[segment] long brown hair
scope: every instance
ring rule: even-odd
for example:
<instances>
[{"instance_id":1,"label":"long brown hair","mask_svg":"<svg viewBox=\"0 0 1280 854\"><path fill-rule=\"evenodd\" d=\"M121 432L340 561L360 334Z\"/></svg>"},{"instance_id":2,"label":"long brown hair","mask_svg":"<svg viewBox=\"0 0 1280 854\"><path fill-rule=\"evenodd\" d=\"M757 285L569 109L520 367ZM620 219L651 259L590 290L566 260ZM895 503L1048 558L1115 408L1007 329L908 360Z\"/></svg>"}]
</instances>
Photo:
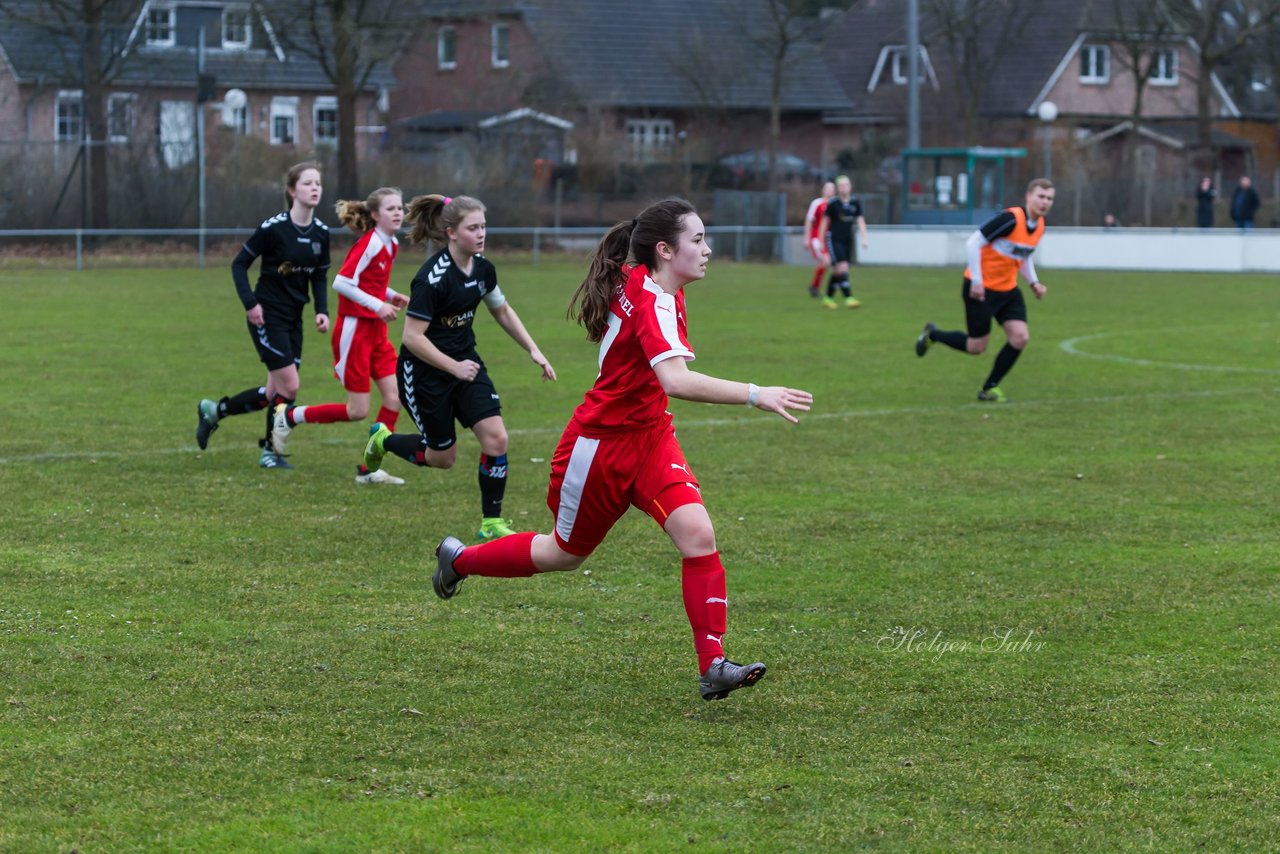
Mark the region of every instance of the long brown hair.
<instances>
[{"instance_id":1,"label":"long brown hair","mask_svg":"<svg viewBox=\"0 0 1280 854\"><path fill-rule=\"evenodd\" d=\"M670 198L648 206L632 221L618 223L602 238L592 259L588 274L571 297L566 316L582 325L586 330L588 340L598 343L606 332L613 292L621 280L625 263L632 262L644 265L652 272L656 270L658 258L656 248L660 242L677 247L685 216L696 213L693 204L681 198Z\"/></svg>"},{"instance_id":2,"label":"long brown hair","mask_svg":"<svg viewBox=\"0 0 1280 854\"><path fill-rule=\"evenodd\" d=\"M335 205L335 211L341 223L354 232L363 233L371 230L376 226L375 215L381 208L383 199L389 196L402 196L401 189L392 187L384 187L374 190L364 201L348 200L340 200Z\"/></svg>"},{"instance_id":3,"label":"long brown hair","mask_svg":"<svg viewBox=\"0 0 1280 854\"><path fill-rule=\"evenodd\" d=\"M292 207L293 197L289 192L295 188L300 177L303 172L309 169L313 169L322 175L321 163L311 160L296 164L290 168L286 174L284 198L286 211Z\"/></svg>"},{"instance_id":4,"label":"long brown hair","mask_svg":"<svg viewBox=\"0 0 1280 854\"><path fill-rule=\"evenodd\" d=\"M456 228L469 213L486 210L485 205L477 199L467 196L447 197L437 194L415 196L406 206L404 219L411 227L409 239L412 244L419 244L428 239L437 242L444 242L448 240L447 230Z\"/></svg>"}]
</instances>

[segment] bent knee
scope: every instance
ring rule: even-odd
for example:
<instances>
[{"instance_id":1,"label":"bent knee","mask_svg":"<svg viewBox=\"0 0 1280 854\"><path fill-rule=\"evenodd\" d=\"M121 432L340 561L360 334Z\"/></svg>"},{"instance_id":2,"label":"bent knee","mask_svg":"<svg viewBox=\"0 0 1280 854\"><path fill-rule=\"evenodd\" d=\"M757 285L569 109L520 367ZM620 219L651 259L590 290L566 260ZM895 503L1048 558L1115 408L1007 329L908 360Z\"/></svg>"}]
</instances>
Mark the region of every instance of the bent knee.
<instances>
[{"instance_id":1,"label":"bent knee","mask_svg":"<svg viewBox=\"0 0 1280 854\"><path fill-rule=\"evenodd\" d=\"M367 417L369 413L369 405L366 401L364 404L347 403L347 411L349 420L354 421L360 421Z\"/></svg>"},{"instance_id":2,"label":"bent knee","mask_svg":"<svg viewBox=\"0 0 1280 854\"><path fill-rule=\"evenodd\" d=\"M1029 342L1029 335L1025 334L1010 336L1008 340L1009 345L1016 349L1021 350L1025 348Z\"/></svg>"}]
</instances>

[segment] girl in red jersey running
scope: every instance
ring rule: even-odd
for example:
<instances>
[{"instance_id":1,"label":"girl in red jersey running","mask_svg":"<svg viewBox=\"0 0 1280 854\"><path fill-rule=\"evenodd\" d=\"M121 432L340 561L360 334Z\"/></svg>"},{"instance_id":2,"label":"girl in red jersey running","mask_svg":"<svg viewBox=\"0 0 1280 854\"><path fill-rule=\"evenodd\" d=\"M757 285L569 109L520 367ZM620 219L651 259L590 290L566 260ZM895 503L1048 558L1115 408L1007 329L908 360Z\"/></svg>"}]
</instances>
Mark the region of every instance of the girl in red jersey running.
<instances>
[{"instance_id":1,"label":"girl in red jersey running","mask_svg":"<svg viewBox=\"0 0 1280 854\"><path fill-rule=\"evenodd\" d=\"M704 277L710 251L702 222L692 205L679 198L650 205L633 221L616 225L601 241L586 278L574 294L569 313L586 328L588 339L599 344L599 375L572 417L553 456L548 505L556 518L554 534L519 533L468 548L452 536L439 543L433 586L440 598L451 598L466 576L525 577L541 572L574 570L584 562L630 505L637 506L663 527L681 555L683 598L699 662L699 689L704 700L720 700L737 688L751 686L765 674L765 664L740 665L725 658L722 644L727 618L726 580L710 518L666 410L669 396L698 402L746 405L776 413L792 423L797 420L788 410L809 411L813 395L786 387L764 387L712 377L688 369L695 356L687 339L684 286Z\"/></svg>"},{"instance_id":2,"label":"girl in red jersey running","mask_svg":"<svg viewBox=\"0 0 1280 854\"><path fill-rule=\"evenodd\" d=\"M383 402L376 419L393 430L400 410L396 376L397 353L389 338L388 325L408 303L408 297L389 287L391 271L399 248L396 236L405 216L402 194L398 188L384 187L373 191L365 201L339 201L334 208L342 224L361 236L351 248L333 284L339 295L339 311L332 338L335 374L349 394L346 403L276 406L272 431L273 450L283 455L290 433L298 424L361 421L369 414L371 382L377 385ZM357 466L356 483L404 484L404 480L382 471L369 471L362 463Z\"/></svg>"}]
</instances>

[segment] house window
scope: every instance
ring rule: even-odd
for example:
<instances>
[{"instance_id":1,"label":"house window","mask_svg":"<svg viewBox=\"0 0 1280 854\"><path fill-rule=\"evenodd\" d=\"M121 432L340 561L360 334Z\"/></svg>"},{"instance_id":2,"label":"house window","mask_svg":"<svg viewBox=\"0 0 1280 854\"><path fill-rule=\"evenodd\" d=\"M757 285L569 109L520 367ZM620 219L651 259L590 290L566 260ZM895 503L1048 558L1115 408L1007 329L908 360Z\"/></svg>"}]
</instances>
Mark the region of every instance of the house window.
<instances>
[{"instance_id":1,"label":"house window","mask_svg":"<svg viewBox=\"0 0 1280 854\"><path fill-rule=\"evenodd\" d=\"M288 145L295 143L298 111L298 97L277 96L272 99L270 113L271 143Z\"/></svg>"},{"instance_id":2,"label":"house window","mask_svg":"<svg viewBox=\"0 0 1280 854\"><path fill-rule=\"evenodd\" d=\"M248 135L248 105L233 109L224 108L223 117L223 124L234 129L237 135Z\"/></svg>"},{"instance_id":3,"label":"house window","mask_svg":"<svg viewBox=\"0 0 1280 854\"><path fill-rule=\"evenodd\" d=\"M456 29L450 26L440 28L437 41L438 67L443 70L456 69Z\"/></svg>"},{"instance_id":4,"label":"house window","mask_svg":"<svg viewBox=\"0 0 1280 854\"><path fill-rule=\"evenodd\" d=\"M1156 85L1176 85L1178 81L1177 51L1169 48L1156 49L1152 59L1152 67L1151 82Z\"/></svg>"},{"instance_id":5,"label":"house window","mask_svg":"<svg viewBox=\"0 0 1280 854\"><path fill-rule=\"evenodd\" d=\"M313 110L315 143L319 145L336 145L338 140L338 110L336 97L318 97L315 102Z\"/></svg>"},{"instance_id":6,"label":"house window","mask_svg":"<svg viewBox=\"0 0 1280 854\"><path fill-rule=\"evenodd\" d=\"M491 65L496 68L506 68L510 65L509 50L509 41L510 27L505 24L494 24L491 29Z\"/></svg>"},{"instance_id":7,"label":"house window","mask_svg":"<svg viewBox=\"0 0 1280 854\"><path fill-rule=\"evenodd\" d=\"M77 90L65 90L59 92L56 97L55 114L55 140L63 142L80 142L83 135L83 109L81 92Z\"/></svg>"},{"instance_id":8,"label":"house window","mask_svg":"<svg viewBox=\"0 0 1280 854\"><path fill-rule=\"evenodd\" d=\"M145 24L145 40L148 45L161 46L172 46L175 42L175 11L173 7L167 6L152 6L147 9Z\"/></svg>"},{"instance_id":9,"label":"house window","mask_svg":"<svg viewBox=\"0 0 1280 854\"><path fill-rule=\"evenodd\" d=\"M246 49L250 47L251 37L250 15L247 8L223 8L222 17L222 48L227 49Z\"/></svg>"},{"instance_id":10,"label":"house window","mask_svg":"<svg viewBox=\"0 0 1280 854\"><path fill-rule=\"evenodd\" d=\"M1104 84L1109 82L1110 71L1109 66L1110 54L1109 47L1105 45L1084 45L1081 49L1080 82L1085 83Z\"/></svg>"},{"instance_id":11,"label":"house window","mask_svg":"<svg viewBox=\"0 0 1280 854\"><path fill-rule=\"evenodd\" d=\"M634 154L640 160L651 160L659 152L671 148L674 138L674 124L672 120L656 119L628 120L626 124L626 132Z\"/></svg>"},{"instance_id":12,"label":"house window","mask_svg":"<svg viewBox=\"0 0 1280 854\"><path fill-rule=\"evenodd\" d=\"M134 125L134 114L136 95L131 93L112 93L108 98L107 115L108 137L110 142L120 143L129 141Z\"/></svg>"}]
</instances>

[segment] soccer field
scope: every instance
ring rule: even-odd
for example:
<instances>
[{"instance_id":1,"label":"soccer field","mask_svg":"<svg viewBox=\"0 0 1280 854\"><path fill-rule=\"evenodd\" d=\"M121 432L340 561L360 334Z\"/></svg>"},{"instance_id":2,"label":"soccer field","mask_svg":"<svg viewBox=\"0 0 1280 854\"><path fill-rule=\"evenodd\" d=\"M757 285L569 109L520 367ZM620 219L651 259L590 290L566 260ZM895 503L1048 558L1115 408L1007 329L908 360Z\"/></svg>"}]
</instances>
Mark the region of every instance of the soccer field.
<instances>
[{"instance_id":1,"label":"soccer field","mask_svg":"<svg viewBox=\"0 0 1280 854\"><path fill-rule=\"evenodd\" d=\"M729 575L729 656L770 666L760 685L713 704L700 700L676 552L647 516L628 514L582 571L520 580L472 579L447 603L431 594L432 549L445 533L470 539L479 515L474 438L466 433L455 470L420 470L388 457L404 487L352 483L368 423L298 427L289 443L293 472L257 468L259 416L225 420L203 454L194 446L195 404L262 381L227 269L4 273L0 406L0 851L516 851L713 849L722 851L1272 849L1280 835L1279 547L1280 284L1273 277L1045 272L1047 300L1030 304L1031 345L1002 386L1014 402L1003 407L974 401L1002 337L979 359L936 346L919 360L911 347L924 320L961 327L959 270L855 269L862 310L825 310L806 296L807 270L716 261L687 294L695 367L710 374L813 391L816 405L797 427L760 411L672 402L682 443L701 484ZM501 285L561 377L544 385L526 355L483 313L476 332L512 433L506 511L520 529L547 530L546 463L568 415L596 374L596 350L563 312L586 264L498 262ZM342 401L325 337L308 330L299 402ZM406 258L394 282L404 290L415 264Z\"/></svg>"}]
</instances>

